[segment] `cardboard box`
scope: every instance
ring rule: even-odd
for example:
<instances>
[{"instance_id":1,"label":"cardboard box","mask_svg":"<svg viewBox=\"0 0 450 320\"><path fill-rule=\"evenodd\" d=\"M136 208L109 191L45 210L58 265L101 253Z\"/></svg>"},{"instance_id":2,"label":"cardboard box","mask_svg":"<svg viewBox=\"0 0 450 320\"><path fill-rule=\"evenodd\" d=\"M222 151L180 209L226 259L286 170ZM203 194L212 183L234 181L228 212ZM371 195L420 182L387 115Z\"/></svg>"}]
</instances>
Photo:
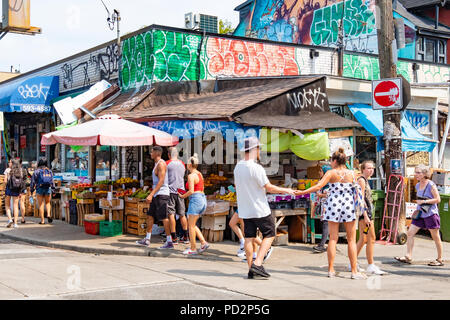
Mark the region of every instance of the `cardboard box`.
<instances>
[{"instance_id":1,"label":"cardboard box","mask_svg":"<svg viewBox=\"0 0 450 320\"><path fill-rule=\"evenodd\" d=\"M406 208L406 218L409 219L410 219L412 215L417 208L417 204L415 203L409 202L405 202Z\"/></svg>"},{"instance_id":2,"label":"cardboard box","mask_svg":"<svg viewBox=\"0 0 450 320\"><path fill-rule=\"evenodd\" d=\"M450 186L450 171L445 172L441 172L435 171L432 176L432 180L435 184L443 186Z\"/></svg>"}]
</instances>

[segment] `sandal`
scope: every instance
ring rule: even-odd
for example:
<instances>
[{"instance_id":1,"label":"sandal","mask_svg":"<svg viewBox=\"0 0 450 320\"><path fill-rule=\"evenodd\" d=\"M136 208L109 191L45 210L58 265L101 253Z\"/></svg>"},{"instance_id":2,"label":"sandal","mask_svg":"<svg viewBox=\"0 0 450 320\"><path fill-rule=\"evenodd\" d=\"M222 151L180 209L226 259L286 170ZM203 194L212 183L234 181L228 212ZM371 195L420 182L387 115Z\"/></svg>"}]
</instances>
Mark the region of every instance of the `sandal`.
<instances>
[{"instance_id":1,"label":"sandal","mask_svg":"<svg viewBox=\"0 0 450 320\"><path fill-rule=\"evenodd\" d=\"M21 223L24 224L27 222L24 220L22 220Z\"/></svg>"},{"instance_id":2,"label":"sandal","mask_svg":"<svg viewBox=\"0 0 450 320\"><path fill-rule=\"evenodd\" d=\"M44 225L46 223L44 222L39 222L40 225Z\"/></svg>"},{"instance_id":3,"label":"sandal","mask_svg":"<svg viewBox=\"0 0 450 320\"><path fill-rule=\"evenodd\" d=\"M428 266L444 266L443 262L438 260L437 258L436 260L429 263Z\"/></svg>"},{"instance_id":4,"label":"sandal","mask_svg":"<svg viewBox=\"0 0 450 320\"><path fill-rule=\"evenodd\" d=\"M394 257L397 261L408 264L411 264L412 260L413 259L408 258L410 257L404 256L402 257Z\"/></svg>"}]
</instances>

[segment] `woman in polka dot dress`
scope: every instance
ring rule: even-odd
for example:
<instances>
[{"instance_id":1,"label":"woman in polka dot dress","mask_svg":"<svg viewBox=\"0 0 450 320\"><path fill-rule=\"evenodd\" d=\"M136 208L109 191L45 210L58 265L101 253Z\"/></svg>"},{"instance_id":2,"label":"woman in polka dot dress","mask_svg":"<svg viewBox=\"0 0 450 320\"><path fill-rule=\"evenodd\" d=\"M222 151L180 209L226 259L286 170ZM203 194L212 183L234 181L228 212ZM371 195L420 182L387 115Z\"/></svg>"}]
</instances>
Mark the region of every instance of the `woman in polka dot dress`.
<instances>
[{"instance_id":1,"label":"woman in polka dot dress","mask_svg":"<svg viewBox=\"0 0 450 320\"><path fill-rule=\"evenodd\" d=\"M296 195L302 195L319 191L322 188L328 183L329 188L324 220L328 221L330 235L328 248L327 252L328 256L328 277L332 278L337 275L334 268L334 263L336 252L336 245L338 240L339 228L339 223L344 223L347 235L348 249L348 254L352 272L351 279L366 279L366 277L357 271L357 261L356 232L357 220L353 196L353 183L355 180L355 175L353 171L347 169L346 164L347 159L343 149L341 148L331 156L331 165L333 169L328 171L320 181L314 186L304 191L296 191Z\"/></svg>"}]
</instances>

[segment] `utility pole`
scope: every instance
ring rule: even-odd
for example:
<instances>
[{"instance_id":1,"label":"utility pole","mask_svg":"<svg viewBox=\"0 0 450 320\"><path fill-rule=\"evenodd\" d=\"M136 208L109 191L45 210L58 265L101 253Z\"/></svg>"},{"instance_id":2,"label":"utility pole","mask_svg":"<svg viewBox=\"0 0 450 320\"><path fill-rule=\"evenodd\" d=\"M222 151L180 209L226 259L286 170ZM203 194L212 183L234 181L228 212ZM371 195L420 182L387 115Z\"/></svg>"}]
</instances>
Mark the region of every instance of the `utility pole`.
<instances>
[{"instance_id":1,"label":"utility pole","mask_svg":"<svg viewBox=\"0 0 450 320\"><path fill-rule=\"evenodd\" d=\"M393 44L395 40L392 0L376 0L377 13L379 21L377 33L378 37L379 64L380 68L380 79L397 77L397 68L394 59L394 53L392 47L396 48ZM394 159L401 159L404 169L406 165L403 161L402 151L401 128L401 110L390 110L388 111L383 111L384 135L385 145L385 166L386 184L388 183L391 172L390 162ZM405 223L406 221L404 201L403 199L401 206L400 216L398 230L398 234L405 233L406 229ZM389 204L394 202L394 194L388 192L386 196L386 200ZM391 190L395 190L399 181L392 180ZM391 239L394 241L397 239Z\"/></svg>"}]
</instances>

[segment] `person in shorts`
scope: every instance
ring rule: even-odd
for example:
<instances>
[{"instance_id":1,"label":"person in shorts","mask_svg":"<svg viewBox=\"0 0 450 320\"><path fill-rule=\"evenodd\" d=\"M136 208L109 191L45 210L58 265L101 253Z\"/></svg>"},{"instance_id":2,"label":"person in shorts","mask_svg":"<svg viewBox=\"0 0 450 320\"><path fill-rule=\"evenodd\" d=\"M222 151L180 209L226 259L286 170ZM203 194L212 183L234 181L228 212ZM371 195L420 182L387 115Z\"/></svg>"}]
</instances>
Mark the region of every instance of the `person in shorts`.
<instances>
[{"instance_id":1,"label":"person in shorts","mask_svg":"<svg viewBox=\"0 0 450 320\"><path fill-rule=\"evenodd\" d=\"M236 187L238 210L239 218L243 218L244 224L245 250L249 269L248 278L266 278L270 277L262 265L264 257L269 250L276 235L275 222L270 209L265 192L295 195L294 190L275 186L270 183L263 167L257 163L260 157L260 147L261 145L256 137L244 138L244 147L240 150L244 153L245 158L238 163L234 170L234 178ZM263 239L259 250L256 259L253 261L253 244L254 240L257 236L258 229L262 233Z\"/></svg>"},{"instance_id":2,"label":"person in shorts","mask_svg":"<svg viewBox=\"0 0 450 320\"><path fill-rule=\"evenodd\" d=\"M206 241L201 231L197 226L197 222L201 214L205 213L207 206L207 201L204 192L204 181L203 176L200 171L197 170L199 164L199 160L197 154L193 154L195 155L189 159L187 167L190 173L188 176L188 181L186 184L186 188L187 192L178 196L182 199L185 199L189 197L189 204L187 213L188 219L189 231L190 247L185 250L182 254L189 255L195 255L203 252L211 246ZM197 250L196 247L196 238L198 237L201 243L201 248Z\"/></svg>"},{"instance_id":3,"label":"person in shorts","mask_svg":"<svg viewBox=\"0 0 450 320\"><path fill-rule=\"evenodd\" d=\"M189 243L188 230L188 225L185 213L186 209L185 206L185 202L178 194L178 190L185 190L184 185L184 179L186 168L185 164L180 160L178 158L178 151L176 147L172 147L168 149L169 161L166 162L167 166L167 172L169 184L170 196L168 210L171 232L173 243L177 243L176 230L176 222L175 215L178 215L181 224L182 230L180 241L185 244Z\"/></svg>"},{"instance_id":4,"label":"person in shorts","mask_svg":"<svg viewBox=\"0 0 450 320\"><path fill-rule=\"evenodd\" d=\"M151 156L155 163L155 166L152 172L153 184L153 188L146 200L150 203L150 208L147 214L147 234L145 238L136 242L137 244L142 245L149 246L150 244L152 230L154 222L162 221L167 237L165 244L158 249L172 249L174 248L171 235L170 234L170 225L168 217L168 207L170 195L167 171L167 166L165 162L162 158L162 148L158 146L152 147Z\"/></svg>"},{"instance_id":5,"label":"person in shorts","mask_svg":"<svg viewBox=\"0 0 450 320\"><path fill-rule=\"evenodd\" d=\"M41 221L39 224L45 224L44 215L45 214L44 205L47 213L47 219L48 223L52 223L51 212L51 199L52 191L55 187L53 177L53 173L48 167L48 163L46 158L41 158L38 163L38 168L33 174L31 181L30 190L32 194L36 189L36 195Z\"/></svg>"}]
</instances>

